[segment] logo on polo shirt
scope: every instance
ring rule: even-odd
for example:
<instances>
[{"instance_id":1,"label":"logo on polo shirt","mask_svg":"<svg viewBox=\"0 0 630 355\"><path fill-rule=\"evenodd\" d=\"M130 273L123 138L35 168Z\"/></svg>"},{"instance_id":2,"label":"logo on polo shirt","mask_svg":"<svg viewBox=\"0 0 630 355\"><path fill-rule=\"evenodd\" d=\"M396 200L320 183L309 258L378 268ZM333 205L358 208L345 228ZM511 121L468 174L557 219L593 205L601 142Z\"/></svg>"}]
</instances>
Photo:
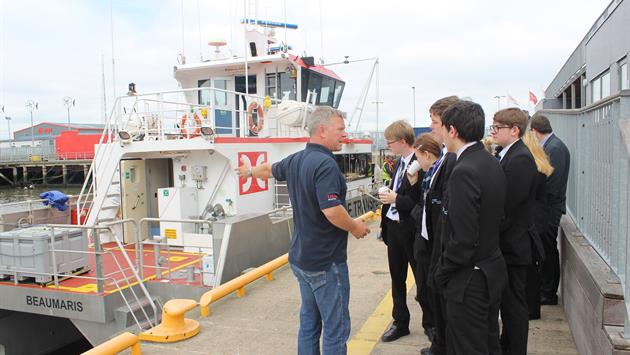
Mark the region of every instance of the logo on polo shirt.
<instances>
[{"instance_id":1,"label":"logo on polo shirt","mask_svg":"<svg viewBox=\"0 0 630 355\"><path fill-rule=\"evenodd\" d=\"M242 195L250 194L265 191L269 188L267 179L264 179L249 177L245 178L239 178L239 194ZM239 166L243 165L242 158L248 161L252 167L260 165L268 161L267 152L239 152L237 159Z\"/></svg>"},{"instance_id":2,"label":"logo on polo shirt","mask_svg":"<svg viewBox=\"0 0 630 355\"><path fill-rule=\"evenodd\" d=\"M335 193L329 193L327 196L328 201L335 201L339 199L339 196Z\"/></svg>"}]
</instances>

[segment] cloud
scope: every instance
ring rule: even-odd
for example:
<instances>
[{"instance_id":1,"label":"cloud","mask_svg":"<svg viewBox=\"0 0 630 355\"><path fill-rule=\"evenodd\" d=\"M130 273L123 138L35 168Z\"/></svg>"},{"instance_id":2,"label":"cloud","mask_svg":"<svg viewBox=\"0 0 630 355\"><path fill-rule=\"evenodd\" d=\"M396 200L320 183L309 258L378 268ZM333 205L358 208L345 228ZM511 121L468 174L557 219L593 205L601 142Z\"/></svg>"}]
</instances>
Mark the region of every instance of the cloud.
<instances>
[{"instance_id":1,"label":"cloud","mask_svg":"<svg viewBox=\"0 0 630 355\"><path fill-rule=\"evenodd\" d=\"M338 62L347 54L352 59L380 57L380 129L393 120L403 118L413 119L412 85L416 87L416 120L418 125L428 125L427 109L435 99L452 94L471 97L480 102L489 116L496 108L496 96L509 93L522 103L527 103L527 92L530 88L540 96L540 88L547 86L595 20L608 4L608 0L597 0L575 6L571 0L515 2L458 0L445 2L398 1L380 2L358 1L298 1L260 0L259 18L285 21L283 5L287 4L286 21L299 24L300 30L287 32L287 39L294 48L306 51L317 58L322 56L321 41L326 62ZM243 1L183 1L174 0L157 2L148 0L99 2L85 0L25 1L0 1L0 104L5 106L6 114L13 117L12 128L26 127L30 122L24 104L29 98L38 101L41 107L35 114L35 121L66 121L62 98L69 95L77 100L77 105L71 112L73 122L98 122L102 114L102 69L104 69L108 106L113 101L112 62L112 47L110 39L110 3L113 11L116 95L125 94L127 83L134 81L141 92L177 89L177 84L171 75L178 53L184 51L189 61L197 61L201 55L208 59L212 50L206 44L210 39L221 38L231 43L231 49L240 55L244 50L242 29L237 23L243 12ZM341 108L352 114L371 68L370 62L330 67L347 81ZM363 114L361 131L376 127L376 100L373 83ZM0 125L0 137L6 137L6 129ZM283 41L285 33L279 29L277 37ZM557 21L559 15L572 21Z\"/></svg>"}]
</instances>

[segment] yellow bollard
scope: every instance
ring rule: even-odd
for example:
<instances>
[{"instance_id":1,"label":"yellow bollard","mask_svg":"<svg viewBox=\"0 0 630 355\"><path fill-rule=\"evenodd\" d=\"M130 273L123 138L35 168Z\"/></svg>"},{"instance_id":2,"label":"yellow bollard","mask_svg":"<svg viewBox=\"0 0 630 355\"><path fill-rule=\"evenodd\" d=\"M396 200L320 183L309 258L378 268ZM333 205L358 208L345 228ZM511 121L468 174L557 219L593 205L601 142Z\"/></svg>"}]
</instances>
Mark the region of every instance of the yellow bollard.
<instances>
[{"instance_id":1,"label":"yellow bollard","mask_svg":"<svg viewBox=\"0 0 630 355\"><path fill-rule=\"evenodd\" d=\"M151 329L140 334L140 339L145 341L169 343L187 339L194 336L199 333L200 329L199 321L184 318L185 313L195 308L198 304L195 300L185 299L174 299L169 301L164 305L162 313L162 320L161 324Z\"/></svg>"},{"instance_id":2,"label":"yellow bollard","mask_svg":"<svg viewBox=\"0 0 630 355\"><path fill-rule=\"evenodd\" d=\"M131 355L141 355L141 351L140 344L138 336L128 332L125 332L83 353L83 355L109 355L116 354L130 347L131 347Z\"/></svg>"}]
</instances>

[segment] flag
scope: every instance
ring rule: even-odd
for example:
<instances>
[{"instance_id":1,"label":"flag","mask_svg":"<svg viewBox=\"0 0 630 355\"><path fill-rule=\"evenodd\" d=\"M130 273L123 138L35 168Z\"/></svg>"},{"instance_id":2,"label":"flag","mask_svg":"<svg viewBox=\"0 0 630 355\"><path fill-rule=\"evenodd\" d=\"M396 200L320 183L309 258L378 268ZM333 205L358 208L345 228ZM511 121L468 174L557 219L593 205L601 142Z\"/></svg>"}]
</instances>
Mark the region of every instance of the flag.
<instances>
[{"instance_id":1,"label":"flag","mask_svg":"<svg viewBox=\"0 0 630 355\"><path fill-rule=\"evenodd\" d=\"M531 92L531 89L529 92L529 101L532 102L533 105L536 105L538 101L537 97Z\"/></svg>"},{"instance_id":2,"label":"flag","mask_svg":"<svg viewBox=\"0 0 630 355\"><path fill-rule=\"evenodd\" d=\"M508 104L512 104L518 106L520 106L518 102L509 94L507 96L507 102Z\"/></svg>"}]
</instances>

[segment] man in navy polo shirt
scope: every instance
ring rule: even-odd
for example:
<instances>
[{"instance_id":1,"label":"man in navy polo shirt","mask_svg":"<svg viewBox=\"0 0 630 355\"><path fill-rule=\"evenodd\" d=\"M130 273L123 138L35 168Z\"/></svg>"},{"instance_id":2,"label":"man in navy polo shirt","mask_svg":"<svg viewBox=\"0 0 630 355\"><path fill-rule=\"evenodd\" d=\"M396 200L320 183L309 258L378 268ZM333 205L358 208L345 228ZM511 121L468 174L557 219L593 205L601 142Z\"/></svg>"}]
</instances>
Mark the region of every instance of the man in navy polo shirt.
<instances>
[{"instance_id":1,"label":"man in navy polo shirt","mask_svg":"<svg viewBox=\"0 0 630 355\"><path fill-rule=\"evenodd\" d=\"M347 261L347 236L350 231L358 240L368 234L369 230L363 220L351 218L346 209L346 181L336 162L332 151L340 150L346 136L343 112L326 106L320 106L312 112L307 123L310 138L304 150L293 154L272 165L267 163L253 167L246 161L236 170L239 177L272 178L287 182L290 200L293 208L294 233L289 252L289 262L299 284L302 301L300 313L300 327L298 337L298 354L320 354L320 338L323 324L323 354L347 354L346 343L350 333L350 320L348 307L350 290Z\"/></svg>"}]
</instances>

